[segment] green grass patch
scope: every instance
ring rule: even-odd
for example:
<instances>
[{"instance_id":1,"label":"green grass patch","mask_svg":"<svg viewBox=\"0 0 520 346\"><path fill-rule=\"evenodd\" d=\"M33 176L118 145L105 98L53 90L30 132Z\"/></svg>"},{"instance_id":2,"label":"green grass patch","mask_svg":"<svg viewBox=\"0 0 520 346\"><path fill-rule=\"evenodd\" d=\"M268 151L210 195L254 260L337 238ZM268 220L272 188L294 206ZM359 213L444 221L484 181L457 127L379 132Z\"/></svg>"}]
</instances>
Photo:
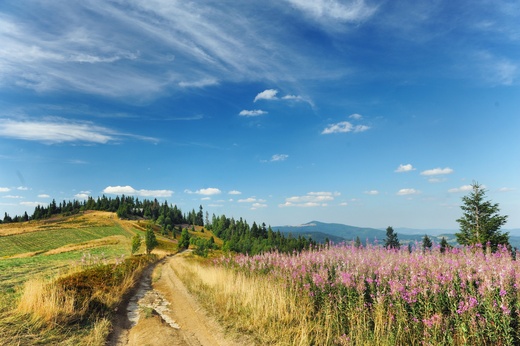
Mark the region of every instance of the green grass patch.
<instances>
[{"instance_id":1,"label":"green grass patch","mask_svg":"<svg viewBox=\"0 0 520 346\"><path fill-rule=\"evenodd\" d=\"M111 260L122 255L128 256L130 253L130 247L124 244L103 246L86 250L71 251L53 255L38 255L31 257L6 259L0 260L0 292L9 293L15 293L29 277L41 276L48 277L52 277L62 272L66 272L73 266L79 266L84 255L88 254L93 258L104 258Z\"/></svg>"},{"instance_id":2,"label":"green grass patch","mask_svg":"<svg viewBox=\"0 0 520 346\"><path fill-rule=\"evenodd\" d=\"M25 253L41 251L47 251L61 247L70 244L74 244L81 243L114 235L122 235L129 238L128 232L118 226L107 226L105 227L73 228L71 229L51 229L34 232L11 235L0 237L0 257L6 257Z\"/></svg>"}]
</instances>

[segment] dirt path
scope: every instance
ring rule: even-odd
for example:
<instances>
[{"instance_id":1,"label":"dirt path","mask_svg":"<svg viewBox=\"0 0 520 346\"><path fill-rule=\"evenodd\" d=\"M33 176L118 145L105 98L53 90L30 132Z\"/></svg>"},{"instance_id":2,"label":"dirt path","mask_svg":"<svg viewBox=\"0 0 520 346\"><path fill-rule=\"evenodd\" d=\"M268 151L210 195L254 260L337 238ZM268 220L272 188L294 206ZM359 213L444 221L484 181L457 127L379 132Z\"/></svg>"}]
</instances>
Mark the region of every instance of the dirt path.
<instances>
[{"instance_id":1,"label":"dirt path","mask_svg":"<svg viewBox=\"0 0 520 346\"><path fill-rule=\"evenodd\" d=\"M154 268L154 276L151 269L144 276L137 294L141 294L139 303L141 306L139 320L135 325L125 316L121 316L114 325L114 332L108 344L114 346L137 345L212 346L227 346L244 345L227 339L223 330L215 321L207 315L204 310L191 295L175 273L173 269L178 258L174 256L168 258L161 262ZM151 285L151 276L155 277L160 276L158 280ZM155 308L144 308L145 312L142 307L144 304Z\"/></svg>"}]
</instances>

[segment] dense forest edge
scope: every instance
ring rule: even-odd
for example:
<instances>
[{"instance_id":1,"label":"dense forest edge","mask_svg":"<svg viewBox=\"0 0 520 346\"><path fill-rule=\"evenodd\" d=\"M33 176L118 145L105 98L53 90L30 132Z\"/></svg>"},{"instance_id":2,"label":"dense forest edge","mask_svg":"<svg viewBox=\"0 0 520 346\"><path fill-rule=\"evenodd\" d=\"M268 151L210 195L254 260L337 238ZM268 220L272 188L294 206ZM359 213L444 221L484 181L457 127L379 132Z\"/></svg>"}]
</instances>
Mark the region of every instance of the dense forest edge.
<instances>
[{"instance_id":1,"label":"dense forest edge","mask_svg":"<svg viewBox=\"0 0 520 346\"><path fill-rule=\"evenodd\" d=\"M230 218L223 215L217 216L213 213L211 220L208 212L204 213L202 205L197 211L193 209L187 213L183 213L176 205L169 205L167 201L160 203L157 199L151 200L124 195L113 198L104 196L95 199L91 197L84 201L63 201L58 203L54 200L47 206L36 206L32 215L27 214L11 217L6 213L0 223L25 222L33 220L42 220L51 218L56 215L70 216L88 211L100 211L115 212L120 219L149 220L154 226L154 230L165 236L169 235L174 238L180 234L182 243L182 231L190 227L199 226L211 231L217 237L223 241L222 250L253 255L274 250L285 253L307 249L318 244L312 238L299 235L295 237L291 234L284 234L279 231L275 231L264 223L259 225L255 222L250 226L246 220ZM191 243L204 250L215 246L213 241L203 244L198 240L192 238ZM190 242L189 237L183 240ZM184 247L188 247L189 243L186 243Z\"/></svg>"}]
</instances>

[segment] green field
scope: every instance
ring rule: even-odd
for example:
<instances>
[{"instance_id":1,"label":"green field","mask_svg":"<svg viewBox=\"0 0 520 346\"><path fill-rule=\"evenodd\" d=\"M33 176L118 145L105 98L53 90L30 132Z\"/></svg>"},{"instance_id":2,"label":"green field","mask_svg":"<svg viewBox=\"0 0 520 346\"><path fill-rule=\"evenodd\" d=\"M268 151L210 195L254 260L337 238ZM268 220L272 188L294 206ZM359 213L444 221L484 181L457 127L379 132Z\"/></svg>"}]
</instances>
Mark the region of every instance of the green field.
<instances>
[{"instance_id":1,"label":"green field","mask_svg":"<svg viewBox=\"0 0 520 346\"><path fill-rule=\"evenodd\" d=\"M120 227L116 226L107 226L105 227L96 227L69 229L53 229L27 233L18 234L0 237L0 258L20 254L34 252L47 251L71 244L76 244L115 235L119 235L130 236L127 232Z\"/></svg>"},{"instance_id":2,"label":"green field","mask_svg":"<svg viewBox=\"0 0 520 346\"><path fill-rule=\"evenodd\" d=\"M112 236L123 236L128 239L131 235L117 224L110 226L85 227L77 228L62 228L46 229L38 231L4 236L0 236L0 292L14 294L20 290L23 284L28 278L38 276L46 276L51 277L61 272L65 272L74 266L80 265L82 257L86 254L94 258L103 258L111 260L118 256L131 254L129 244L117 242L113 244L99 244L99 246L62 252L55 254L45 254L45 252L67 246L82 244L87 242ZM31 253L38 252L38 255L16 258L9 258L12 256Z\"/></svg>"}]
</instances>

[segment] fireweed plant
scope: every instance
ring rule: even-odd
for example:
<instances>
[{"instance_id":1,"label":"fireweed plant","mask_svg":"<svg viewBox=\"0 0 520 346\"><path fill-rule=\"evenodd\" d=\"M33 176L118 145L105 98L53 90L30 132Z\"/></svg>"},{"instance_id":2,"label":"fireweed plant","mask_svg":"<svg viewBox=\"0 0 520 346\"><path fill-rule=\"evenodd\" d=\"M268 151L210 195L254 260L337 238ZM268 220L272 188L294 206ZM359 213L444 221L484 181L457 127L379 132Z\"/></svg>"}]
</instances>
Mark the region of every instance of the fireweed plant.
<instances>
[{"instance_id":1,"label":"fireweed plant","mask_svg":"<svg viewBox=\"0 0 520 346\"><path fill-rule=\"evenodd\" d=\"M520 267L505 247L501 247L494 253L483 251L481 246L448 249L443 254L438 247L424 251L417 243L411 252L407 249L386 249L376 244L358 247L353 244L339 244L291 254L267 253L254 256L238 255L217 260L218 264L253 275L261 275L273 280L280 280L292 290L300 293L302 299L310 299L312 310L308 317L327 330L315 330L319 333L325 333L331 344L364 344L371 341L380 344L395 344L436 345L440 344L471 345L505 345L520 344L519 325Z\"/></svg>"}]
</instances>

